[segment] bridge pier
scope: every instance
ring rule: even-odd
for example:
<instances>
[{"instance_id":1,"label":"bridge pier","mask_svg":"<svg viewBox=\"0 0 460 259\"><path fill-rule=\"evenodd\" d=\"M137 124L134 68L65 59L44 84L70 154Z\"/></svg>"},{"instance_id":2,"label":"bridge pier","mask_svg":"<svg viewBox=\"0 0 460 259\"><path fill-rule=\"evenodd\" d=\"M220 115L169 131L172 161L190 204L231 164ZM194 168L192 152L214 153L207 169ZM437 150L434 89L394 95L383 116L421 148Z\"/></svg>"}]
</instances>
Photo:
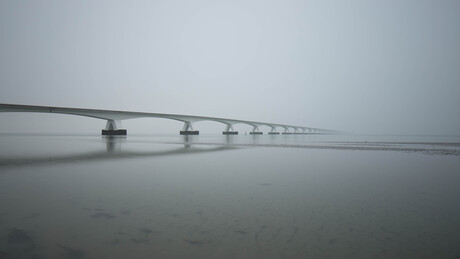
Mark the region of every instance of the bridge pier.
<instances>
[{"instance_id":1,"label":"bridge pier","mask_svg":"<svg viewBox=\"0 0 460 259\"><path fill-rule=\"evenodd\" d=\"M127 130L125 129L120 129L121 125L121 121L117 120L107 120L106 128L102 130L101 134L104 135L112 136L117 135L127 135Z\"/></svg>"},{"instance_id":2,"label":"bridge pier","mask_svg":"<svg viewBox=\"0 0 460 259\"><path fill-rule=\"evenodd\" d=\"M253 130L249 133L252 135L261 135L264 133L259 131L258 126L253 125Z\"/></svg>"},{"instance_id":3,"label":"bridge pier","mask_svg":"<svg viewBox=\"0 0 460 259\"><path fill-rule=\"evenodd\" d=\"M184 122L184 124L183 128L180 132L180 135L199 135L199 131L197 131L193 130L193 127L191 122Z\"/></svg>"},{"instance_id":4,"label":"bridge pier","mask_svg":"<svg viewBox=\"0 0 460 259\"><path fill-rule=\"evenodd\" d=\"M281 134L286 134L284 135L288 134L292 134L292 133L288 131L290 130L286 127L284 127L284 132Z\"/></svg>"},{"instance_id":5,"label":"bridge pier","mask_svg":"<svg viewBox=\"0 0 460 259\"><path fill-rule=\"evenodd\" d=\"M238 131L223 131L222 134L225 135L238 135Z\"/></svg>"},{"instance_id":6,"label":"bridge pier","mask_svg":"<svg viewBox=\"0 0 460 259\"><path fill-rule=\"evenodd\" d=\"M238 135L238 131L235 131L233 128L232 124L227 124L226 129L221 133L224 135Z\"/></svg>"},{"instance_id":7,"label":"bridge pier","mask_svg":"<svg viewBox=\"0 0 460 259\"><path fill-rule=\"evenodd\" d=\"M273 126L271 126L271 131L267 133L269 134L272 135L278 135L281 133L277 132L276 133L276 128Z\"/></svg>"},{"instance_id":8,"label":"bridge pier","mask_svg":"<svg viewBox=\"0 0 460 259\"><path fill-rule=\"evenodd\" d=\"M199 131L180 131L180 135L199 135Z\"/></svg>"}]
</instances>

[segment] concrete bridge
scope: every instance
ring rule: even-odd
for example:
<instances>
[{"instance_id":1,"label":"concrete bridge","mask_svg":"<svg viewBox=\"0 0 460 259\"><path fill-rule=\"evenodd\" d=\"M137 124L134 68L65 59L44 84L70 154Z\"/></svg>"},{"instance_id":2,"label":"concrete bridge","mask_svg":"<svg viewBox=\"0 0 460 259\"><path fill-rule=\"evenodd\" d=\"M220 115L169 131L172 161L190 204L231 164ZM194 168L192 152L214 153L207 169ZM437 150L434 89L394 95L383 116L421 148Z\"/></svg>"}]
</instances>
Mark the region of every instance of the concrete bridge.
<instances>
[{"instance_id":1,"label":"concrete bridge","mask_svg":"<svg viewBox=\"0 0 460 259\"><path fill-rule=\"evenodd\" d=\"M267 134L280 134L279 129L283 130L282 134L310 134L314 133L319 134L332 133L336 133L336 131L310 127L270 123L251 121L212 117L186 115L154 113L107 110L104 110L45 106L38 106L11 104L0 104L0 112L28 112L51 113L65 114L90 117L95 118L102 119L107 121L106 128L102 130L102 135L127 135L127 130L121 128L121 121L128 119L149 117L170 119L184 122L184 126L180 132L181 135L198 135L200 131L193 129L193 123L201 121L213 121L225 124L224 135L237 135L239 132L234 130L233 126L237 124L246 124L253 127L250 134L263 134L258 128L262 126L267 126L272 129Z\"/></svg>"}]
</instances>

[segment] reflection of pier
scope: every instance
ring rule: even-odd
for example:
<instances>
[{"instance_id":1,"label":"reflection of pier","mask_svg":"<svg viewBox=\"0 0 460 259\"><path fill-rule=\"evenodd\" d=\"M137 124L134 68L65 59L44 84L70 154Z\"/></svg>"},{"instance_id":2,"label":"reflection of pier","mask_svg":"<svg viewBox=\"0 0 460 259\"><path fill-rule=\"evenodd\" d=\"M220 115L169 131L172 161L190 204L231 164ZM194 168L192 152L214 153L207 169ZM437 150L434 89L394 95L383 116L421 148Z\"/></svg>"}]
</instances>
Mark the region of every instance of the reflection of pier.
<instances>
[{"instance_id":1,"label":"reflection of pier","mask_svg":"<svg viewBox=\"0 0 460 259\"><path fill-rule=\"evenodd\" d=\"M265 126L272 129L268 134L278 135L277 128L284 129L283 134L314 134L335 133L336 131L310 127L270 123L232 119L213 117L171 114L136 112L105 110L87 109L44 106L17 105L13 104L0 104L0 112L29 112L52 113L65 114L83 116L106 120L107 121L106 128L102 131L102 135L127 135L127 130L122 128L121 123L122 120L137 118L145 118L145 117L170 119L183 122L184 126L180 132L181 135L198 135L199 131L194 129L193 124L200 121L212 121L225 124L226 128L223 132L224 135L238 135L238 131L234 130L234 125L239 124L244 124L252 126L253 128L250 134L263 134L258 127Z\"/></svg>"},{"instance_id":2,"label":"reflection of pier","mask_svg":"<svg viewBox=\"0 0 460 259\"><path fill-rule=\"evenodd\" d=\"M125 142L126 141L126 137L122 136L107 136L103 138L103 140L106 144L107 153L111 153L120 152L121 150L121 143Z\"/></svg>"},{"instance_id":3,"label":"reflection of pier","mask_svg":"<svg viewBox=\"0 0 460 259\"><path fill-rule=\"evenodd\" d=\"M106 147L106 151L91 151L78 154L64 155L28 157L23 157L0 159L0 167L25 166L48 164L75 163L84 162L104 160L137 158L142 157L155 157L175 155L181 155L213 152L229 150L234 148L227 145L215 145L212 147L207 146L203 148L193 144L193 136L183 136L183 143L172 143L167 145L172 147L162 150L148 152L136 151L126 151L122 149L126 141L126 137L122 136L103 136L102 139Z\"/></svg>"}]
</instances>

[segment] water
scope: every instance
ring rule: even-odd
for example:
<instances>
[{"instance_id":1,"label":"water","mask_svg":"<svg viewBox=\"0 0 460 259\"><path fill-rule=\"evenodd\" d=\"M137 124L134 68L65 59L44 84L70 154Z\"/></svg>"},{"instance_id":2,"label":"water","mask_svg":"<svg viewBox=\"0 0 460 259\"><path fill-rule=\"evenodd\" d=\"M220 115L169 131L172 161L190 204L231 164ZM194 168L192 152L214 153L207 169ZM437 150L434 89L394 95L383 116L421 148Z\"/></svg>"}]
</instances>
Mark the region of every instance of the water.
<instances>
[{"instance_id":1,"label":"water","mask_svg":"<svg viewBox=\"0 0 460 259\"><path fill-rule=\"evenodd\" d=\"M314 135L244 136L131 136L119 138L108 138L99 136L51 135L20 135L2 134L0 140L0 258L310 258L460 258L460 206L460 139L455 136L326 136Z\"/></svg>"}]
</instances>

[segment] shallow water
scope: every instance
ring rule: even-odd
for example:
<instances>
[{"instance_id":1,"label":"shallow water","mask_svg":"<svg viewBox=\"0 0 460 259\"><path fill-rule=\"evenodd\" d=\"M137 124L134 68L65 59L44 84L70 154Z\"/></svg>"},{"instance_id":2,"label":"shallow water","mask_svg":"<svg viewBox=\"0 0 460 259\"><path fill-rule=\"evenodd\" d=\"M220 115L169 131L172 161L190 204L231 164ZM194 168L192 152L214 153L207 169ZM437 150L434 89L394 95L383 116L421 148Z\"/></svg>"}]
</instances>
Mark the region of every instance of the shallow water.
<instances>
[{"instance_id":1,"label":"shallow water","mask_svg":"<svg viewBox=\"0 0 460 259\"><path fill-rule=\"evenodd\" d=\"M14 135L2 134L0 140L0 258L167 258L460 258L459 240L460 162L458 137L386 136L322 136L316 135L244 136L129 136L125 138L106 138L99 136L45 135Z\"/></svg>"}]
</instances>

